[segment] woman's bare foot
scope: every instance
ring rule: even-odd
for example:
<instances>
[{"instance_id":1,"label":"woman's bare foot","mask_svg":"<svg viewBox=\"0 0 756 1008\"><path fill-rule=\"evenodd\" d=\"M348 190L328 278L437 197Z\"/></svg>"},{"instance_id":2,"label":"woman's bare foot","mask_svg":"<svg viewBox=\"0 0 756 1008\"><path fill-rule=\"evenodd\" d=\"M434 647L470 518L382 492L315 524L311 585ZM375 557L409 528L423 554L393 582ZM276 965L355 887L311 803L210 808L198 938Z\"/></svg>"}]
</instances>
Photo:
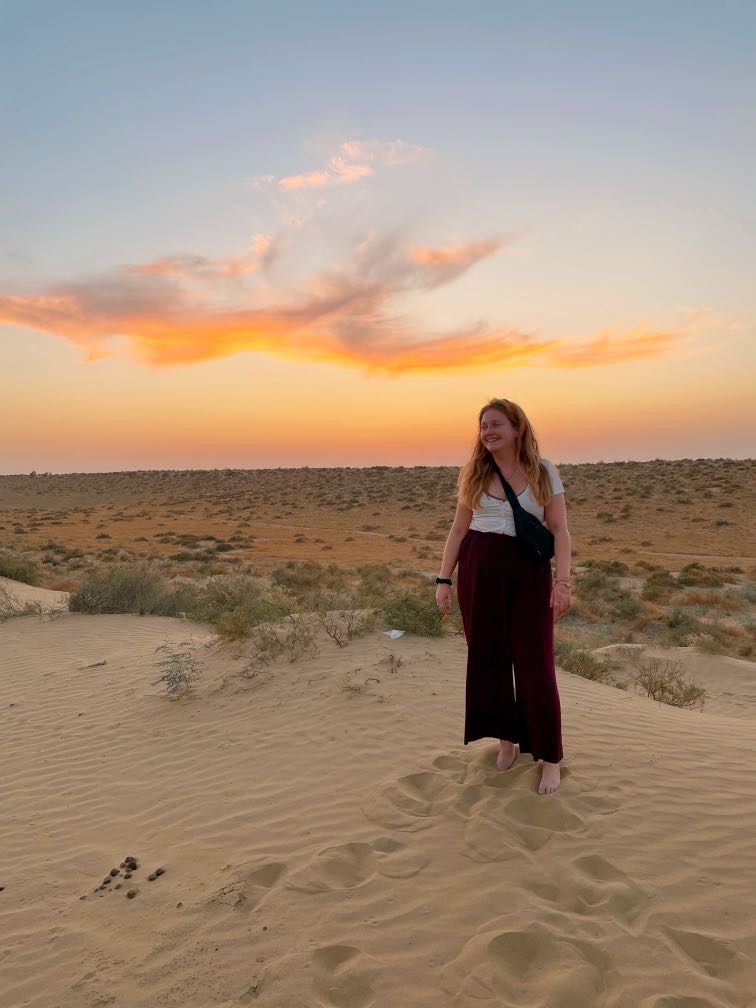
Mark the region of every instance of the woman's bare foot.
<instances>
[{"instance_id":1,"label":"woman's bare foot","mask_svg":"<svg viewBox=\"0 0 756 1008\"><path fill-rule=\"evenodd\" d=\"M497 756L496 765L498 769L504 771L510 769L517 757L517 752L516 745L510 741L506 740L500 740L500 751Z\"/></svg>"},{"instance_id":2,"label":"woman's bare foot","mask_svg":"<svg viewBox=\"0 0 756 1008\"><path fill-rule=\"evenodd\" d=\"M539 788L539 794L550 794L558 789L560 781L560 767L559 763L551 763L544 761L542 767L542 773Z\"/></svg>"}]
</instances>

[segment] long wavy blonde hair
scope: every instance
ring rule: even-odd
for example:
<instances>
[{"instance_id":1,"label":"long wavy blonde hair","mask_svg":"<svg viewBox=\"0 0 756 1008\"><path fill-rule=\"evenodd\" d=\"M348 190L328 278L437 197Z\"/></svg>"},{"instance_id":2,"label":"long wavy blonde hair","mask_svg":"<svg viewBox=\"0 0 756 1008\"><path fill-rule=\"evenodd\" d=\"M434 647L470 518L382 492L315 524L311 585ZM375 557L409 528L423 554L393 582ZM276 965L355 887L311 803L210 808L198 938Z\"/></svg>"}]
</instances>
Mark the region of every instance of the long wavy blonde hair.
<instances>
[{"instance_id":1,"label":"long wavy blonde hair","mask_svg":"<svg viewBox=\"0 0 756 1008\"><path fill-rule=\"evenodd\" d=\"M479 428L484 414L488 409L496 409L506 416L516 431L518 462L525 473L535 499L544 507L553 495L549 474L540 459L537 438L525 413L519 405L506 399L494 398L484 405L479 412L478 429L470 460L460 470L457 487L457 498L473 511L479 505L480 497L487 487L494 472L493 457L481 441Z\"/></svg>"}]
</instances>

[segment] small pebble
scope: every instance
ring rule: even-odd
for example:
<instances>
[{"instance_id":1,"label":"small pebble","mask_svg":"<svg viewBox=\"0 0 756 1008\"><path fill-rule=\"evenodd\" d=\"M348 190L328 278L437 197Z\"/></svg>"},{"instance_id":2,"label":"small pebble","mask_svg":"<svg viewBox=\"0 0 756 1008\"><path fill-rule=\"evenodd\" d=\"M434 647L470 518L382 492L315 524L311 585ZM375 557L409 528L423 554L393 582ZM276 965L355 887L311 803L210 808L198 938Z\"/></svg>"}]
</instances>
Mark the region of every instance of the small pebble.
<instances>
[{"instance_id":1,"label":"small pebble","mask_svg":"<svg viewBox=\"0 0 756 1008\"><path fill-rule=\"evenodd\" d=\"M182 902L178 902L180 903L177 903L176 908L181 908L183 907L183 903ZM84 896L83 898L85 898Z\"/></svg>"},{"instance_id":2,"label":"small pebble","mask_svg":"<svg viewBox=\"0 0 756 1008\"><path fill-rule=\"evenodd\" d=\"M148 880L151 881L155 880L157 878L156 874L153 873L148 876Z\"/></svg>"},{"instance_id":3,"label":"small pebble","mask_svg":"<svg viewBox=\"0 0 756 1008\"><path fill-rule=\"evenodd\" d=\"M160 867L155 870L155 876L160 876L164 874L165 874L165 869L161 867Z\"/></svg>"},{"instance_id":4,"label":"small pebble","mask_svg":"<svg viewBox=\"0 0 756 1008\"><path fill-rule=\"evenodd\" d=\"M115 877L119 875L119 869L115 868L112 868L109 873L111 877Z\"/></svg>"},{"instance_id":5,"label":"small pebble","mask_svg":"<svg viewBox=\"0 0 756 1008\"><path fill-rule=\"evenodd\" d=\"M116 890L121 888L122 886L122 884L121 883L117 883L114 887Z\"/></svg>"},{"instance_id":6,"label":"small pebble","mask_svg":"<svg viewBox=\"0 0 756 1008\"><path fill-rule=\"evenodd\" d=\"M132 878L132 873L130 872L125 872L124 875L124 879L128 879Z\"/></svg>"},{"instance_id":7,"label":"small pebble","mask_svg":"<svg viewBox=\"0 0 756 1008\"><path fill-rule=\"evenodd\" d=\"M130 890L126 893L127 897L127 898L131 899L135 897L137 893L136 894L136 890Z\"/></svg>"},{"instance_id":8,"label":"small pebble","mask_svg":"<svg viewBox=\"0 0 756 1008\"><path fill-rule=\"evenodd\" d=\"M87 895L82 895L81 897L80 895L80 900L85 900L87 899Z\"/></svg>"}]
</instances>

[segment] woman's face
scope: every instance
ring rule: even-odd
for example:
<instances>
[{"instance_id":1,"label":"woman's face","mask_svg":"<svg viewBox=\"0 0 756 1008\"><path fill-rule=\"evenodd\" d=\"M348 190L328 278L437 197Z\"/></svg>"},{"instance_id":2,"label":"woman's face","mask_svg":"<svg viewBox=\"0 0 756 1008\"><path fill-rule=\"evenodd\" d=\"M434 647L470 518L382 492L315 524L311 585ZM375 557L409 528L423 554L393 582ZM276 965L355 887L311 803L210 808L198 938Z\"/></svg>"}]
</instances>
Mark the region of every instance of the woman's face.
<instances>
[{"instance_id":1,"label":"woman's face","mask_svg":"<svg viewBox=\"0 0 756 1008\"><path fill-rule=\"evenodd\" d=\"M483 445L492 452L515 445L517 438L517 432L506 415L499 410L492 408L484 411L480 424L480 438Z\"/></svg>"}]
</instances>

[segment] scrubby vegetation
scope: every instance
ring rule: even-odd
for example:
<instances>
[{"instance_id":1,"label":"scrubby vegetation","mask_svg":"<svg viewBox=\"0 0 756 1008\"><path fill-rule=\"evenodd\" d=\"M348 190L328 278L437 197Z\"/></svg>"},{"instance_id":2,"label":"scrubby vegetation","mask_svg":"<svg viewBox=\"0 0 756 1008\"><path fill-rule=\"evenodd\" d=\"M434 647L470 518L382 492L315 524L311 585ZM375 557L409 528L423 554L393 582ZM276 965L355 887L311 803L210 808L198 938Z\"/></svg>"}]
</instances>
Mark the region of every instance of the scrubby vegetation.
<instances>
[{"instance_id":1,"label":"scrubby vegetation","mask_svg":"<svg viewBox=\"0 0 756 1008\"><path fill-rule=\"evenodd\" d=\"M8 551L0 550L0 576L32 585L38 585L40 577L40 569L38 564L33 560L26 557L22 557Z\"/></svg>"},{"instance_id":2,"label":"scrubby vegetation","mask_svg":"<svg viewBox=\"0 0 756 1008\"><path fill-rule=\"evenodd\" d=\"M575 646L566 642L558 642L555 647L555 656L557 664L566 671L594 681L601 682L614 687L623 689L627 688L627 683L616 675L614 663L610 659L597 657L587 648Z\"/></svg>"},{"instance_id":3,"label":"scrubby vegetation","mask_svg":"<svg viewBox=\"0 0 756 1008\"><path fill-rule=\"evenodd\" d=\"M652 659L639 670L634 681L652 699L678 707L703 709L706 693L705 689L685 680L682 671L682 664L678 661Z\"/></svg>"},{"instance_id":4,"label":"scrubby vegetation","mask_svg":"<svg viewBox=\"0 0 756 1008\"><path fill-rule=\"evenodd\" d=\"M184 616L212 625L222 637L263 653L277 647L260 627L276 626L278 639L301 618L340 647L372 625L435 636L462 633L458 607L441 622L435 605L433 580L454 510L454 467L366 468L189 472L154 472L0 478L0 576L71 592L71 609L82 612L128 612ZM561 466L575 551L573 562L573 607L558 624L559 639L573 649L566 661L597 677L602 675L585 656L609 643L655 643L750 659L753 655L755 586L741 554L747 533L748 496L753 477L753 461L717 459L658 461ZM724 507L730 524L721 524Z\"/></svg>"},{"instance_id":5,"label":"scrubby vegetation","mask_svg":"<svg viewBox=\"0 0 756 1008\"><path fill-rule=\"evenodd\" d=\"M183 641L178 644L168 643L157 648L155 653L164 656L154 664L162 673L151 685L164 685L167 693L173 698L177 698L190 692L194 682L202 675L202 663L194 652L191 642Z\"/></svg>"}]
</instances>

